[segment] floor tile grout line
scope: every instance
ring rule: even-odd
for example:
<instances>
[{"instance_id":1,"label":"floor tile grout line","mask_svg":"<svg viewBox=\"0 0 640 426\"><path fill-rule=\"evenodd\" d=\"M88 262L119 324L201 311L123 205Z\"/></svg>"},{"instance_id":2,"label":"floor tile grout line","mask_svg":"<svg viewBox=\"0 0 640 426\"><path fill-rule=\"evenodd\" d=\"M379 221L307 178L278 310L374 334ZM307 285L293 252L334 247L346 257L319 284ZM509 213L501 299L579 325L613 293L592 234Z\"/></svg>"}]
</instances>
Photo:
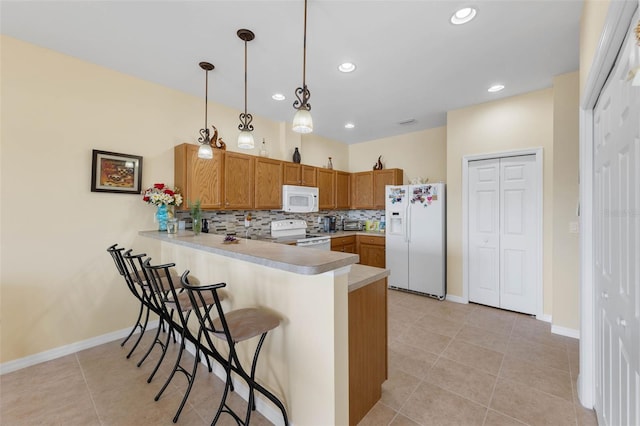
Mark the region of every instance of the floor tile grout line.
<instances>
[{"instance_id":1,"label":"floor tile grout line","mask_svg":"<svg viewBox=\"0 0 640 426\"><path fill-rule=\"evenodd\" d=\"M95 413L101 426L105 424L98 410L97 405L92 392L90 388L82 365L78 356L78 352L74 352L74 356L77 364L83 379L85 386L93 407Z\"/></svg>"}]
</instances>

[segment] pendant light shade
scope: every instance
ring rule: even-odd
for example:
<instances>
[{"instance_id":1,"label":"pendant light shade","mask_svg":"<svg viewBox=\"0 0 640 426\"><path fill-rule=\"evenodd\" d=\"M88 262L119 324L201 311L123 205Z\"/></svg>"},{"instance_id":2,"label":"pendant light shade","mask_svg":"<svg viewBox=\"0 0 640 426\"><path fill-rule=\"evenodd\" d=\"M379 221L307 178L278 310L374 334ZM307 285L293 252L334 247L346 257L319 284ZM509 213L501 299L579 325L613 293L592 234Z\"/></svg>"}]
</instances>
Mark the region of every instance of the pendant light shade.
<instances>
[{"instance_id":1,"label":"pendant light shade","mask_svg":"<svg viewBox=\"0 0 640 426\"><path fill-rule=\"evenodd\" d=\"M313 124L312 117L309 110L302 108L295 113L293 120L292 130L296 132L305 134L313 132Z\"/></svg>"},{"instance_id":2,"label":"pendant light shade","mask_svg":"<svg viewBox=\"0 0 640 426\"><path fill-rule=\"evenodd\" d=\"M216 67L208 62L200 62L199 65L205 72L205 111L204 128L200 129L200 136L197 141L201 144L198 150L198 157L202 159L213 159L213 150L211 146L211 140L208 127L207 129L207 118L208 96L208 73Z\"/></svg>"},{"instance_id":3,"label":"pendant light shade","mask_svg":"<svg viewBox=\"0 0 640 426\"><path fill-rule=\"evenodd\" d=\"M241 131L238 138L238 147L244 149L253 149L255 145L254 146L254 142L253 133L250 131Z\"/></svg>"},{"instance_id":4,"label":"pendant light shade","mask_svg":"<svg viewBox=\"0 0 640 426\"><path fill-rule=\"evenodd\" d=\"M297 111L294 117L293 122L292 130L299 133L309 133L313 131L313 124L310 112L311 107L309 103L310 92L306 84L306 44L307 22L307 0L304 1L304 27L303 50L303 84L294 91L297 99L293 104L293 106Z\"/></svg>"},{"instance_id":5,"label":"pendant light shade","mask_svg":"<svg viewBox=\"0 0 640 426\"><path fill-rule=\"evenodd\" d=\"M238 138L238 147L242 149L254 149L254 140L252 132L254 128L252 124L252 115L247 113L247 42L252 40L256 37L253 32L247 29L239 29L237 32L238 37L244 41L244 113L239 114L240 124L238 127L240 131Z\"/></svg>"}]
</instances>

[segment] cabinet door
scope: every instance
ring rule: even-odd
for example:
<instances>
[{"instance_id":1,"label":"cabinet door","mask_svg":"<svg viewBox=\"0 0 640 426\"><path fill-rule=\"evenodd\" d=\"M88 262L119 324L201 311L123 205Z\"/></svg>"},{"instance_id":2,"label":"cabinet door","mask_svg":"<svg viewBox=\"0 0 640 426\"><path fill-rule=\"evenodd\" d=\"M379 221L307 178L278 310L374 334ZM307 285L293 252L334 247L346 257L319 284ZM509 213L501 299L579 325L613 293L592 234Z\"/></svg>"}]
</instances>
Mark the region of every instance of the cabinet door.
<instances>
[{"instance_id":1,"label":"cabinet door","mask_svg":"<svg viewBox=\"0 0 640 426\"><path fill-rule=\"evenodd\" d=\"M255 159L255 179L254 186L255 190L254 195L254 204L256 209L280 209L282 206L282 185L283 179L282 166L282 162L278 160L263 158L259 157Z\"/></svg>"},{"instance_id":2,"label":"cabinet door","mask_svg":"<svg viewBox=\"0 0 640 426\"><path fill-rule=\"evenodd\" d=\"M191 144L182 144L174 147L174 184L180 191L184 199L183 204L178 208L183 209L187 209L190 203L200 199L202 209L217 209L222 208L222 182L224 158L224 152L215 149L213 159L207 160L198 158L198 146Z\"/></svg>"},{"instance_id":3,"label":"cabinet door","mask_svg":"<svg viewBox=\"0 0 640 426\"><path fill-rule=\"evenodd\" d=\"M302 181L301 180L301 165L297 163L283 162L283 184L288 185L301 185Z\"/></svg>"},{"instance_id":4,"label":"cabinet door","mask_svg":"<svg viewBox=\"0 0 640 426\"><path fill-rule=\"evenodd\" d=\"M317 169L317 180L319 191L319 209L333 209L336 207L335 194L335 188L336 172L328 169Z\"/></svg>"},{"instance_id":5,"label":"cabinet door","mask_svg":"<svg viewBox=\"0 0 640 426\"><path fill-rule=\"evenodd\" d=\"M360 172L352 174L352 186L351 190L352 208L359 209L373 209L373 171L368 172Z\"/></svg>"},{"instance_id":6,"label":"cabinet door","mask_svg":"<svg viewBox=\"0 0 640 426\"><path fill-rule=\"evenodd\" d=\"M304 186L317 187L317 168L312 166L305 165L301 165L301 184Z\"/></svg>"},{"instance_id":7,"label":"cabinet door","mask_svg":"<svg viewBox=\"0 0 640 426\"><path fill-rule=\"evenodd\" d=\"M357 252L360 257L360 263L364 265L385 268L386 259L385 252L385 238L381 236L372 236L358 235L356 240L357 248Z\"/></svg>"},{"instance_id":8,"label":"cabinet door","mask_svg":"<svg viewBox=\"0 0 640 426\"><path fill-rule=\"evenodd\" d=\"M253 208L254 170L254 157L248 155L231 152L226 152L225 156L224 179L225 209L248 209Z\"/></svg>"},{"instance_id":9,"label":"cabinet door","mask_svg":"<svg viewBox=\"0 0 640 426\"><path fill-rule=\"evenodd\" d=\"M341 171L336 171L335 196L336 209L348 209L350 206L350 173L345 172Z\"/></svg>"},{"instance_id":10,"label":"cabinet door","mask_svg":"<svg viewBox=\"0 0 640 426\"><path fill-rule=\"evenodd\" d=\"M403 169L386 169L384 170L374 171L373 200L374 208L379 209L385 209L385 185L403 185Z\"/></svg>"}]
</instances>

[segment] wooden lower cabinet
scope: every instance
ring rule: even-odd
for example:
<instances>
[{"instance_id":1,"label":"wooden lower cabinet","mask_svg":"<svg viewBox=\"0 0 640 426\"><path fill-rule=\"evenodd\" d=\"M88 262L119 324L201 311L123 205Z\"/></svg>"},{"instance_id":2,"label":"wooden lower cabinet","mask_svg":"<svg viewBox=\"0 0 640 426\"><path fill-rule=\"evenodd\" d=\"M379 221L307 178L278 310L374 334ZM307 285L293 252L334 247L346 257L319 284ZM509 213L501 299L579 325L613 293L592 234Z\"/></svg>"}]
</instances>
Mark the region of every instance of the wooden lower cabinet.
<instances>
[{"instance_id":1,"label":"wooden lower cabinet","mask_svg":"<svg viewBox=\"0 0 640 426\"><path fill-rule=\"evenodd\" d=\"M385 237L381 236L373 236L357 235L356 242L357 255L359 255L361 264L376 267L385 268L386 260Z\"/></svg>"},{"instance_id":2,"label":"wooden lower cabinet","mask_svg":"<svg viewBox=\"0 0 640 426\"><path fill-rule=\"evenodd\" d=\"M335 237L331 238L331 250L336 251L348 253L356 253L356 235L351 235L353 236Z\"/></svg>"},{"instance_id":3,"label":"wooden lower cabinet","mask_svg":"<svg viewBox=\"0 0 640 426\"><path fill-rule=\"evenodd\" d=\"M381 398L381 386L387 378L388 361L387 356L387 279L385 278L348 293L349 345L349 425L356 425Z\"/></svg>"}]
</instances>

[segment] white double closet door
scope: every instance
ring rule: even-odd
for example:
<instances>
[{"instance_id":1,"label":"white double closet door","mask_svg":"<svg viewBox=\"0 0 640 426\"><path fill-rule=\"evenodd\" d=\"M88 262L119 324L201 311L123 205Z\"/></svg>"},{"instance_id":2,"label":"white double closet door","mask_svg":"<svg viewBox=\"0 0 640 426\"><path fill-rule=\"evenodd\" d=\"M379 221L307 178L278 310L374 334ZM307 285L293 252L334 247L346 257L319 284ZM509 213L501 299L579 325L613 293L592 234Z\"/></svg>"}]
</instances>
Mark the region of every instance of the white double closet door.
<instances>
[{"instance_id":1,"label":"white double closet door","mask_svg":"<svg viewBox=\"0 0 640 426\"><path fill-rule=\"evenodd\" d=\"M640 86L633 86L628 78L629 70L640 66L640 48L635 42L633 30L629 28L628 35L594 109L594 213L594 272L596 320L595 325L596 355L596 394L595 405L600 425L640 425ZM632 26L638 21L639 15L637 11Z\"/></svg>"},{"instance_id":2,"label":"white double closet door","mask_svg":"<svg viewBox=\"0 0 640 426\"><path fill-rule=\"evenodd\" d=\"M468 165L468 215L469 239L468 243L469 275L469 301L523 313L536 314L537 241L536 237L537 223L538 201L536 182L536 155L524 155L519 156L470 161Z\"/></svg>"}]
</instances>

